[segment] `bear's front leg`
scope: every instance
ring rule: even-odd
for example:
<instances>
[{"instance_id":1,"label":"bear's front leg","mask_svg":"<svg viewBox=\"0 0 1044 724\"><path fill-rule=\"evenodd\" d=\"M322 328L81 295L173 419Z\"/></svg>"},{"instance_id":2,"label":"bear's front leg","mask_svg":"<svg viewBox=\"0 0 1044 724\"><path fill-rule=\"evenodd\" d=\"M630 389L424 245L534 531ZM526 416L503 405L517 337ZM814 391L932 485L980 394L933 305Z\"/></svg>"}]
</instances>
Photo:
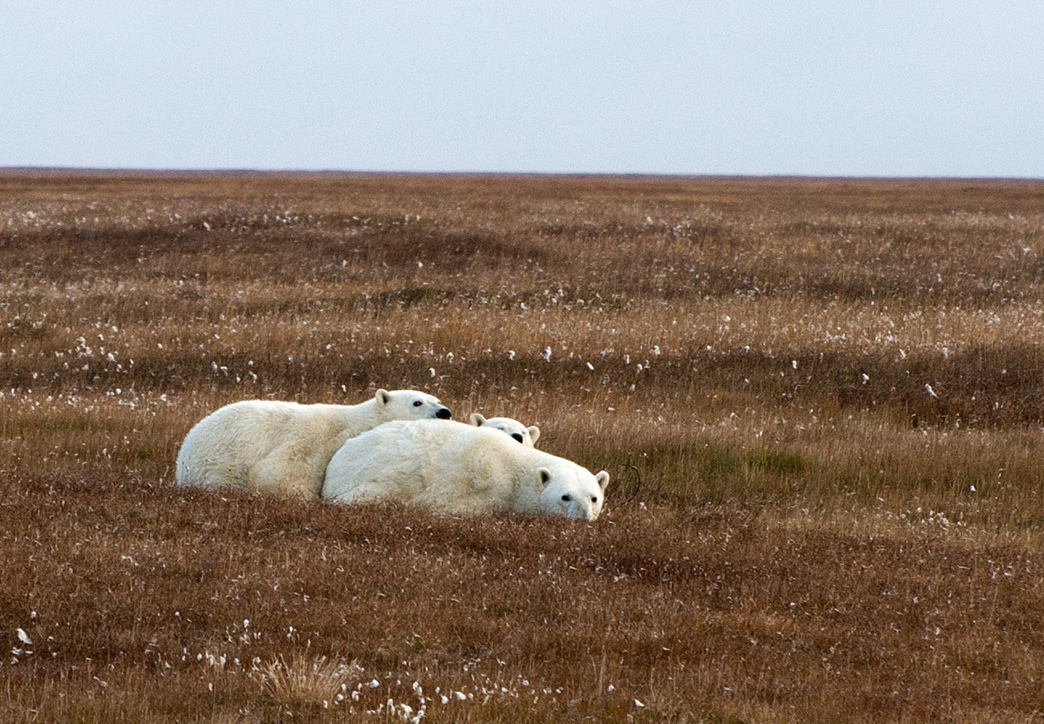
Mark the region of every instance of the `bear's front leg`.
<instances>
[{"instance_id":1,"label":"bear's front leg","mask_svg":"<svg viewBox=\"0 0 1044 724\"><path fill-rule=\"evenodd\" d=\"M293 466L287 465L277 460L267 459L252 467L248 483L248 490L287 497L306 499L314 499L320 496L321 480L317 481L299 466Z\"/></svg>"}]
</instances>

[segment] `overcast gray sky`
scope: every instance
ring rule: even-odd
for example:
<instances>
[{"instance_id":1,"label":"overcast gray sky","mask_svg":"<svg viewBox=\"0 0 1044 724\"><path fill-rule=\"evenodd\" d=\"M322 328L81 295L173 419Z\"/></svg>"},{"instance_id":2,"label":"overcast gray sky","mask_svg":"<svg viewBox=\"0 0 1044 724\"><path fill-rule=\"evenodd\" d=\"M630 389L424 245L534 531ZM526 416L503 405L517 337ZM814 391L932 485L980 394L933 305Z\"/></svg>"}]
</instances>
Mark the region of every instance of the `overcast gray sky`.
<instances>
[{"instance_id":1,"label":"overcast gray sky","mask_svg":"<svg viewBox=\"0 0 1044 724\"><path fill-rule=\"evenodd\" d=\"M435 2L189 1L0 2L0 166L205 169L257 169L888 176L1044 177L1044 4L1041 0L835 1L677 1Z\"/></svg>"}]
</instances>

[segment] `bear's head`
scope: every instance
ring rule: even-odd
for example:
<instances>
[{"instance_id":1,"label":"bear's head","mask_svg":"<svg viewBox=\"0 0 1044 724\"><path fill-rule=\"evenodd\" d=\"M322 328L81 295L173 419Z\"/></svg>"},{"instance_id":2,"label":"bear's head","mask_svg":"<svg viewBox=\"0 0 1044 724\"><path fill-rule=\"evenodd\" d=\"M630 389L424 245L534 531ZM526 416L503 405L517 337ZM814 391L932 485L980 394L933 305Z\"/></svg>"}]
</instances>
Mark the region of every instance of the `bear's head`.
<instances>
[{"instance_id":1,"label":"bear's head","mask_svg":"<svg viewBox=\"0 0 1044 724\"><path fill-rule=\"evenodd\" d=\"M538 468L537 473L540 483L543 487L540 497L541 510L545 515L554 515L586 520L595 520L601 512L604 501L604 492L609 480L609 474L603 470L593 475L587 470L577 465L569 464L561 464L553 466Z\"/></svg>"},{"instance_id":2,"label":"bear's head","mask_svg":"<svg viewBox=\"0 0 1044 724\"><path fill-rule=\"evenodd\" d=\"M502 431L526 447L534 447L540 435L540 429L536 426L527 427L520 422L510 418L502 417L486 418L479 413L471 413L470 422L473 426L480 427L484 426Z\"/></svg>"},{"instance_id":3,"label":"bear's head","mask_svg":"<svg viewBox=\"0 0 1044 724\"><path fill-rule=\"evenodd\" d=\"M452 419L451 411L440 403L436 397L419 391L411 390L401 390L389 391L382 389L378 389L375 394L378 413L378 418L383 422L395 420L411 420L437 418L442 419Z\"/></svg>"}]
</instances>

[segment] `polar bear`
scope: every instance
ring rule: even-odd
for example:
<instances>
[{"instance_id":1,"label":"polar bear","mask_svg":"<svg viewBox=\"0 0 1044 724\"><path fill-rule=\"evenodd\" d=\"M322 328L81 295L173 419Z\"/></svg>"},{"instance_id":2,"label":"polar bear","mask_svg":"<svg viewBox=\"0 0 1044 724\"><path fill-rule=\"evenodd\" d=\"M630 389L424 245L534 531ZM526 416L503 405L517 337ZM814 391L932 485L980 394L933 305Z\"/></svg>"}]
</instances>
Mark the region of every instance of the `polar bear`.
<instances>
[{"instance_id":1,"label":"polar bear","mask_svg":"<svg viewBox=\"0 0 1044 724\"><path fill-rule=\"evenodd\" d=\"M478 412L470 414L470 424L477 427L486 426L503 431L518 442L528 447L534 447L540 435L540 429L536 426L525 426L520 422L511 418L503 417L486 418Z\"/></svg>"},{"instance_id":2,"label":"polar bear","mask_svg":"<svg viewBox=\"0 0 1044 724\"><path fill-rule=\"evenodd\" d=\"M180 449L176 463L177 485L213 488L240 488L297 497L315 498L320 494L326 467L331 457L346 440L391 420L435 418L441 423L451 417L451 412L433 396L413 390L388 391L379 388L372 399L356 405L304 404L283 401L249 400L226 405L204 418L189 431Z\"/></svg>"},{"instance_id":3,"label":"polar bear","mask_svg":"<svg viewBox=\"0 0 1044 724\"><path fill-rule=\"evenodd\" d=\"M497 429L461 423L422 421L387 423L347 441L333 456L327 468L322 491L323 498L342 503L389 501L450 513L479 514L506 512L552 515L595 520L601 511L609 475L605 470L594 475L574 462L517 443Z\"/></svg>"}]
</instances>

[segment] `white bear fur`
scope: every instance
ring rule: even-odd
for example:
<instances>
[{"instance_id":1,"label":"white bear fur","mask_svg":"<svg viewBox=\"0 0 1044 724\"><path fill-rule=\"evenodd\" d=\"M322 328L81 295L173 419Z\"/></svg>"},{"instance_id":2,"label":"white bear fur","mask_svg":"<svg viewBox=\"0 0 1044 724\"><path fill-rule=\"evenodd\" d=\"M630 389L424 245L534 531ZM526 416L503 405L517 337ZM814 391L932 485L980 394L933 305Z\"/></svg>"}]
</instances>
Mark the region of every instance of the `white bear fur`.
<instances>
[{"instance_id":1,"label":"white bear fur","mask_svg":"<svg viewBox=\"0 0 1044 724\"><path fill-rule=\"evenodd\" d=\"M522 423L511 418L503 417L486 418L478 412L471 414L469 419L471 424L477 427L486 426L503 431L518 442L528 447L534 447L540 435L540 429L536 426L526 426Z\"/></svg>"},{"instance_id":2,"label":"white bear fur","mask_svg":"<svg viewBox=\"0 0 1044 724\"><path fill-rule=\"evenodd\" d=\"M333 456L327 468L322 497L339 503L393 502L455 514L489 514L503 512L551 515L594 520L601 511L609 475L603 471L595 475L571 461L519 444L497 429L460 423L425 421L387 423L347 441Z\"/></svg>"},{"instance_id":3,"label":"white bear fur","mask_svg":"<svg viewBox=\"0 0 1044 724\"><path fill-rule=\"evenodd\" d=\"M177 456L176 477L178 485L212 488L237 488L295 497L316 498L320 495L327 463L346 440L391 420L449 417L449 411L434 396L411 390L387 391L379 388L372 399L356 405L304 404L283 401L249 400L226 405L204 418L189 431Z\"/></svg>"}]
</instances>

